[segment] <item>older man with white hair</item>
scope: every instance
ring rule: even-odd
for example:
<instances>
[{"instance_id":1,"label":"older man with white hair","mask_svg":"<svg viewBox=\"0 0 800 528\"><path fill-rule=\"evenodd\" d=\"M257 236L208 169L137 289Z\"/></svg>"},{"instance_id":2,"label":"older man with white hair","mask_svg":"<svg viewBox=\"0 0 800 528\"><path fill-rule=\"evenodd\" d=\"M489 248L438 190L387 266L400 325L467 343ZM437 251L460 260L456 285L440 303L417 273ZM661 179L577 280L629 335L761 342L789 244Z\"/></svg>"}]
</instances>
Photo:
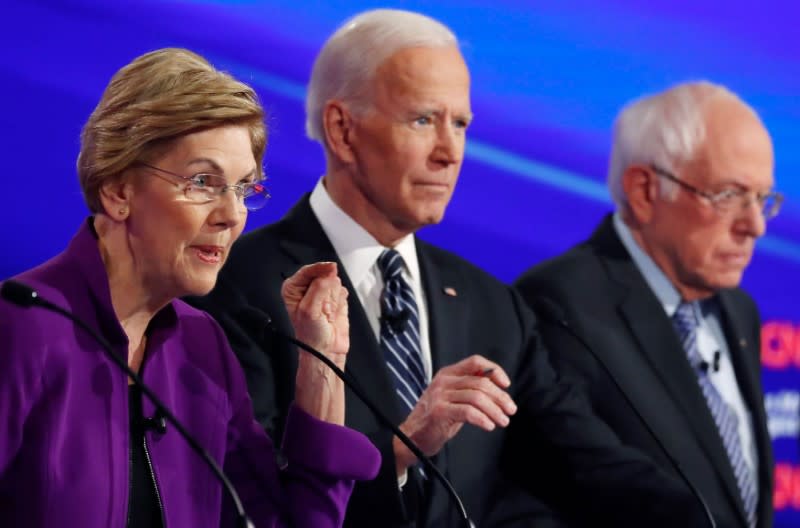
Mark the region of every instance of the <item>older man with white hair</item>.
<instances>
[{"instance_id":1,"label":"older man with white hair","mask_svg":"<svg viewBox=\"0 0 800 528\"><path fill-rule=\"evenodd\" d=\"M772 460L760 379L760 321L754 301L738 286L758 238L764 234L767 221L778 213L782 197L773 190L773 151L769 134L754 111L726 88L706 82L690 82L635 101L625 107L616 121L608 181L617 212L605 218L590 239L556 258L530 269L516 283L522 293L548 323L541 328L547 346L556 352L551 359L561 374L583 384L591 396L593 408L624 442L647 453L667 471L685 475L717 517L717 526L749 528L772 526Z\"/></svg>"},{"instance_id":2,"label":"older man with white hair","mask_svg":"<svg viewBox=\"0 0 800 528\"><path fill-rule=\"evenodd\" d=\"M314 64L307 98L307 131L324 148L327 167L312 193L302 198L282 220L246 235L234 248L215 291L202 303L220 319L246 371L257 414L269 429L280 430L294 390L295 350L280 341L264 346L236 317L245 304L272 314L275 325L290 331L288 314L280 301L281 277L306 262L334 261L349 292L351 348L347 368L367 393L452 481L476 526L560 526L548 511L542 520L539 504L527 490L548 485L539 472L532 440L548 445L577 485L575 500L582 514L609 526L704 526L700 507L686 488L636 452L622 447L606 426L591 414L585 399L557 379L540 344L533 315L512 289L455 255L419 240L414 234L421 227L441 221L456 184L464 154L466 130L472 119L469 73L452 32L441 23L420 14L394 10L374 10L353 17L327 40ZM383 464L378 479L353 491L345 526L382 527L463 527L443 487L419 467L417 458L359 401L347 393L346 424L367 434L382 452ZM503 457L519 479L512 483L500 468Z\"/></svg>"}]
</instances>

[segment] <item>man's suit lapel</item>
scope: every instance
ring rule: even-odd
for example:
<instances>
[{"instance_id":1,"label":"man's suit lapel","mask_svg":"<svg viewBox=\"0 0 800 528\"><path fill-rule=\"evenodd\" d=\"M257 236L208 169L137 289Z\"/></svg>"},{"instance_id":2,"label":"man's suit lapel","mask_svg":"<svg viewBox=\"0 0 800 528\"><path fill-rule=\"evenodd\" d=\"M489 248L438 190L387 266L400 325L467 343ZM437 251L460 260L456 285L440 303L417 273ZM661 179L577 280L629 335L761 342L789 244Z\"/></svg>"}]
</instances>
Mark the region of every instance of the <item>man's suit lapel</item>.
<instances>
[{"instance_id":1,"label":"man's suit lapel","mask_svg":"<svg viewBox=\"0 0 800 528\"><path fill-rule=\"evenodd\" d=\"M469 350L463 325L466 324L469 306L466 286L460 276L444 263L438 262L434 254L425 243L416 239L416 245L423 290L426 300L428 317L429 337L433 373L466 357L464 351ZM429 498L425 518L432 519L448 518L448 526L457 522L451 516L455 510L450 503L450 499L441 485L428 479ZM451 443L460 441L457 434L454 439L447 443L433 460L436 465L451 482L460 482L465 479L459 477L459 466L447 463L451 449Z\"/></svg>"},{"instance_id":2,"label":"man's suit lapel","mask_svg":"<svg viewBox=\"0 0 800 528\"><path fill-rule=\"evenodd\" d=\"M346 369L376 404L397 424L402 420L392 380L389 378L381 350L357 293L340 260L309 204L309 196L305 195L287 214L280 222L286 230L280 246L295 264L288 264L283 273L287 278L303 265L320 261L333 261L337 263L340 277L349 294L348 305L350 328L350 349L347 360ZM362 406L348 389L348 409ZM353 419L361 421L366 419L356 413L346 412L346 423L351 424ZM375 417L369 416L366 421L373 422Z\"/></svg>"},{"instance_id":3,"label":"man's suit lapel","mask_svg":"<svg viewBox=\"0 0 800 528\"><path fill-rule=\"evenodd\" d=\"M696 375L683 354L683 349L670 320L616 234L609 217L592 237L592 244L599 248L610 278L617 286L619 312L638 344L641 354L646 358L672 400L677 404L702 448L725 485L727 493L743 520L746 519L734 474L716 425L698 383Z\"/></svg>"},{"instance_id":4,"label":"man's suit lapel","mask_svg":"<svg viewBox=\"0 0 800 528\"><path fill-rule=\"evenodd\" d=\"M434 256L424 243L417 240L417 251L424 293L426 298L429 323L429 333L433 372L437 371L441 368L463 359L463 351L469 349L463 339L466 334L461 327L467 319L468 302L465 298L467 293L460 277L450 267L436 261Z\"/></svg>"}]
</instances>

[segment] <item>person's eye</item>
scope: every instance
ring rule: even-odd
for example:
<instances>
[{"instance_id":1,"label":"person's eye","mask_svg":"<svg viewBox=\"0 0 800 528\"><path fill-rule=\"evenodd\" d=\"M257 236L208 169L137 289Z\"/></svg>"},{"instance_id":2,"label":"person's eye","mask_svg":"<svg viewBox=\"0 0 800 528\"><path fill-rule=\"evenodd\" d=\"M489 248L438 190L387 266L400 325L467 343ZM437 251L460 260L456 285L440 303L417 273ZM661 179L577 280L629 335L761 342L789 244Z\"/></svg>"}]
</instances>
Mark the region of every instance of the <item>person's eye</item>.
<instances>
[{"instance_id":1,"label":"person's eye","mask_svg":"<svg viewBox=\"0 0 800 528\"><path fill-rule=\"evenodd\" d=\"M414 120L414 124L423 126L428 125L432 123L432 117L429 115L423 115L415 118Z\"/></svg>"},{"instance_id":2,"label":"person's eye","mask_svg":"<svg viewBox=\"0 0 800 528\"><path fill-rule=\"evenodd\" d=\"M469 120L465 119L456 119L454 122L454 126L459 129L467 129L470 123Z\"/></svg>"},{"instance_id":3,"label":"person's eye","mask_svg":"<svg viewBox=\"0 0 800 528\"><path fill-rule=\"evenodd\" d=\"M189 180L191 184L198 188L204 188L210 185L211 176L207 174L199 173L201 174L196 174Z\"/></svg>"},{"instance_id":4,"label":"person's eye","mask_svg":"<svg viewBox=\"0 0 800 528\"><path fill-rule=\"evenodd\" d=\"M728 190L724 190L719 192L714 195L714 201L720 204L729 204L733 202L741 197L743 193L737 190L730 189Z\"/></svg>"},{"instance_id":5,"label":"person's eye","mask_svg":"<svg viewBox=\"0 0 800 528\"><path fill-rule=\"evenodd\" d=\"M212 174L200 173L193 176L190 180L191 183L195 188L212 190L213 189L218 190L226 185L224 178Z\"/></svg>"}]
</instances>

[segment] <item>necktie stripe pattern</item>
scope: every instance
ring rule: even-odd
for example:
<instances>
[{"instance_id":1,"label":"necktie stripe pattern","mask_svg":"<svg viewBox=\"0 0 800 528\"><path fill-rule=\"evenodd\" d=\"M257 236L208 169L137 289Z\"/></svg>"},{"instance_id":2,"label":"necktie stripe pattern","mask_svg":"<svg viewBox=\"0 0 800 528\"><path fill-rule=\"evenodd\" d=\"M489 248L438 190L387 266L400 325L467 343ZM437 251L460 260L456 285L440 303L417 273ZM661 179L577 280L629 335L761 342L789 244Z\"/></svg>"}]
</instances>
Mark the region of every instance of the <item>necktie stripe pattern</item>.
<instances>
[{"instance_id":1,"label":"necktie stripe pattern","mask_svg":"<svg viewBox=\"0 0 800 528\"><path fill-rule=\"evenodd\" d=\"M411 288L402 276L404 262L397 250L387 249L380 256L377 262L384 281L384 288L381 299L380 345L393 378L397 395L405 406L406 413L410 413L426 386L426 377L421 355L418 308Z\"/></svg>"},{"instance_id":2,"label":"necktie stripe pattern","mask_svg":"<svg viewBox=\"0 0 800 528\"><path fill-rule=\"evenodd\" d=\"M751 528L756 527L756 513L758 498L758 492L752 472L744 459L739 432L739 417L723 399L709 378L707 369L698 367L702 361L699 352L696 339L698 324L693 306L689 302L680 304L673 317L673 322L690 363L698 376L698 382L718 429L729 458L733 470L748 519L748 523Z\"/></svg>"}]
</instances>

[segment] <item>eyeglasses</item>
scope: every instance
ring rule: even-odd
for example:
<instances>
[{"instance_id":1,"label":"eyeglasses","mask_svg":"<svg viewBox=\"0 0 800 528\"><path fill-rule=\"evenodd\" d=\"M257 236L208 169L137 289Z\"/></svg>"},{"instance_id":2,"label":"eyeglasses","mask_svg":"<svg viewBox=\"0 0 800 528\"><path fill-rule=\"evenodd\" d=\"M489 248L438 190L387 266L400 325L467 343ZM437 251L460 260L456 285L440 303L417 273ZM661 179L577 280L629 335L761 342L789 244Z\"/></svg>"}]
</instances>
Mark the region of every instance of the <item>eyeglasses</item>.
<instances>
[{"instance_id":1,"label":"eyeglasses","mask_svg":"<svg viewBox=\"0 0 800 528\"><path fill-rule=\"evenodd\" d=\"M185 181L184 194L189 201L200 203L206 203L216 200L229 189L233 190L238 202L248 210L253 211L260 209L266 204L270 196L265 186L259 182L242 182L235 184L228 184L225 178L219 175L206 173L198 173L191 176L185 176L139 161L137 164L161 173L167 174ZM170 181L156 173L154 175Z\"/></svg>"},{"instance_id":2,"label":"eyeglasses","mask_svg":"<svg viewBox=\"0 0 800 528\"><path fill-rule=\"evenodd\" d=\"M698 196L706 199L715 209L719 214L728 214L742 210L749 206L753 200L757 202L764 219L768 220L775 217L779 212L784 199L783 195L778 192L757 193L738 189L728 189L717 192L704 191L678 178L672 173L655 165L650 165L653 172L677 184L684 189Z\"/></svg>"}]
</instances>

